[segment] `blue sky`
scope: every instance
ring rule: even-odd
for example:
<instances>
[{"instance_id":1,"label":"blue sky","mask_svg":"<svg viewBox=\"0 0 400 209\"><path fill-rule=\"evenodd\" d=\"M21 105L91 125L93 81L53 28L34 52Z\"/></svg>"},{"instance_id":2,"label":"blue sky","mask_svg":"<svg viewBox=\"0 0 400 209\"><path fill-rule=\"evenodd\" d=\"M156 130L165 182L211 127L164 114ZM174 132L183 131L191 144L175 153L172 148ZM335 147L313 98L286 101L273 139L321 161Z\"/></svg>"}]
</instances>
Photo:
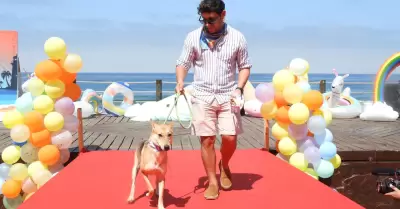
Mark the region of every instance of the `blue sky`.
<instances>
[{"instance_id":1,"label":"blue sky","mask_svg":"<svg viewBox=\"0 0 400 209\"><path fill-rule=\"evenodd\" d=\"M0 29L17 30L19 34L19 49L22 67L29 71L33 71L35 64L46 58L42 48L46 39L52 36L59 36L67 42L69 52L81 54L84 62L83 72L174 72L175 62L180 53L184 38L189 31L199 27L196 8L200 0L140 0L95 0L0 0ZM249 51L254 64L253 72L272 73L286 66L291 59L298 57L306 58L311 64L310 73L331 73L331 69L335 68L341 73L375 73L387 57L400 50L400 25L397 14L400 7L400 1L390 0L305 0L301 1L297 0L227 0L227 22L243 32L249 44Z\"/></svg>"}]
</instances>

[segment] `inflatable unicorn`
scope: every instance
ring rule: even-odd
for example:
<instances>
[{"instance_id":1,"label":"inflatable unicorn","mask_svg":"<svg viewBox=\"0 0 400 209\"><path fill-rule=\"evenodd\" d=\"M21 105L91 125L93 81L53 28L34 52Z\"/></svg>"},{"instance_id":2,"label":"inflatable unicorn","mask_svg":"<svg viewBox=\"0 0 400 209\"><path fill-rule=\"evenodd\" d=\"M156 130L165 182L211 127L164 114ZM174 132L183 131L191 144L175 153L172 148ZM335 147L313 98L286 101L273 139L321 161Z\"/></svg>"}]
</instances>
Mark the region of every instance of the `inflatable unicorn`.
<instances>
[{"instance_id":1,"label":"inflatable unicorn","mask_svg":"<svg viewBox=\"0 0 400 209\"><path fill-rule=\"evenodd\" d=\"M350 96L351 91L349 87L348 87L343 90L344 84L344 79L350 75L346 74L341 77L334 68L332 72L336 75L332 83L331 88L331 92L323 93L324 99L324 106L322 107L329 109L332 113L333 118L354 118L359 116L362 112L362 108L360 102L356 99Z\"/></svg>"}]
</instances>

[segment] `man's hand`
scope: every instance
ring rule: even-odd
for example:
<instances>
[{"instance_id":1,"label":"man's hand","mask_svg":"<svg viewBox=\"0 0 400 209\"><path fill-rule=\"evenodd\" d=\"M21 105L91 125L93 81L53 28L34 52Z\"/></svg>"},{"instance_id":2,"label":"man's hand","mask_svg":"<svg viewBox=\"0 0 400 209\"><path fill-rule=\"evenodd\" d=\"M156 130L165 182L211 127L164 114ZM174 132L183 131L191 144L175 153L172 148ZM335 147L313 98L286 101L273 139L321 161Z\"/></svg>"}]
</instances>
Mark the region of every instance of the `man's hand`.
<instances>
[{"instance_id":1,"label":"man's hand","mask_svg":"<svg viewBox=\"0 0 400 209\"><path fill-rule=\"evenodd\" d=\"M236 89L231 95L231 99L235 99L242 96L241 90L240 89Z\"/></svg>"},{"instance_id":2,"label":"man's hand","mask_svg":"<svg viewBox=\"0 0 400 209\"><path fill-rule=\"evenodd\" d=\"M175 92L180 94L184 94L184 84L180 82L179 81L176 85Z\"/></svg>"},{"instance_id":3,"label":"man's hand","mask_svg":"<svg viewBox=\"0 0 400 209\"><path fill-rule=\"evenodd\" d=\"M399 189L392 185L389 186L395 191L384 194L387 196L390 196L396 199L400 200L400 191Z\"/></svg>"},{"instance_id":4,"label":"man's hand","mask_svg":"<svg viewBox=\"0 0 400 209\"><path fill-rule=\"evenodd\" d=\"M231 104L237 106L241 106L242 101L238 101L238 99L241 100L243 100L242 96L243 97L242 93L240 89L236 89L236 90L232 92L231 97Z\"/></svg>"}]
</instances>

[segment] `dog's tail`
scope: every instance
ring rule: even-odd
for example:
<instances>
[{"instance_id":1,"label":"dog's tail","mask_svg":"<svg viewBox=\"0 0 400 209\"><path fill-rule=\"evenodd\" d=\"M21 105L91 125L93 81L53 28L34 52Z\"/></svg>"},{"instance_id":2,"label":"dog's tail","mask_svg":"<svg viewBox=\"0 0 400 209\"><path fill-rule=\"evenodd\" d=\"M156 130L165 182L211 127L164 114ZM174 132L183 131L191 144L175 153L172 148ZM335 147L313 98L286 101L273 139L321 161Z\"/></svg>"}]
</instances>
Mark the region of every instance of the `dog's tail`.
<instances>
[{"instance_id":1,"label":"dog's tail","mask_svg":"<svg viewBox=\"0 0 400 209\"><path fill-rule=\"evenodd\" d=\"M143 148L145 145L146 141L145 140L141 142L137 148L135 153L134 166L133 172L135 172L135 176L137 176L138 173L140 168L140 164L141 156Z\"/></svg>"}]
</instances>

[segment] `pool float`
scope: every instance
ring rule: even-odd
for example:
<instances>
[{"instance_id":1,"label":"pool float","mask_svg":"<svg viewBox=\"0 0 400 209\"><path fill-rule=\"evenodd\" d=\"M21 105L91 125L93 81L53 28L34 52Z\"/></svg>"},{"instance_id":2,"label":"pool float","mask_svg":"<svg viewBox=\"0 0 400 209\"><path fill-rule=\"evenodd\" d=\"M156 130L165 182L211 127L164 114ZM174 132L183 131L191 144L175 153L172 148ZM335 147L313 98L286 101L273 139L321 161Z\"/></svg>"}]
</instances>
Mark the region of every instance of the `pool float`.
<instances>
[{"instance_id":1,"label":"pool float","mask_svg":"<svg viewBox=\"0 0 400 209\"><path fill-rule=\"evenodd\" d=\"M340 77L335 69L333 71L336 76L332 83L331 87L332 91L331 92L327 92L323 94L324 100L323 108L330 109L333 118L342 118L342 119L358 117L362 111L362 107L359 101L353 97L350 96L350 88L348 87L342 92L344 84L344 79L350 75L348 74Z\"/></svg>"},{"instance_id":2,"label":"pool float","mask_svg":"<svg viewBox=\"0 0 400 209\"><path fill-rule=\"evenodd\" d=\"M92 105L95 113L98 114L99 114L103 113L102 96L98 95L97 92L92 89L87 89L82 93L81 100L82 101L84 101Z\"/></svg>"},{"instance_id":3,"label":"pool float","mask_svg":"<svg viewBox=\"0 0 400 209\"><path fill-rule=\"evenodd\" d=\"M114 82L108 86L105 91L102 97L102 104L105 111L109 114L116 116L121 116L125 114L126 109L133 105L134 99L134 94L132 90L130 89L129 84L120 82ZM124 98L120 105L118 106L117 107L114 103L114 97L118 94L122 94Z\"/></svg>"}]
</instances>

